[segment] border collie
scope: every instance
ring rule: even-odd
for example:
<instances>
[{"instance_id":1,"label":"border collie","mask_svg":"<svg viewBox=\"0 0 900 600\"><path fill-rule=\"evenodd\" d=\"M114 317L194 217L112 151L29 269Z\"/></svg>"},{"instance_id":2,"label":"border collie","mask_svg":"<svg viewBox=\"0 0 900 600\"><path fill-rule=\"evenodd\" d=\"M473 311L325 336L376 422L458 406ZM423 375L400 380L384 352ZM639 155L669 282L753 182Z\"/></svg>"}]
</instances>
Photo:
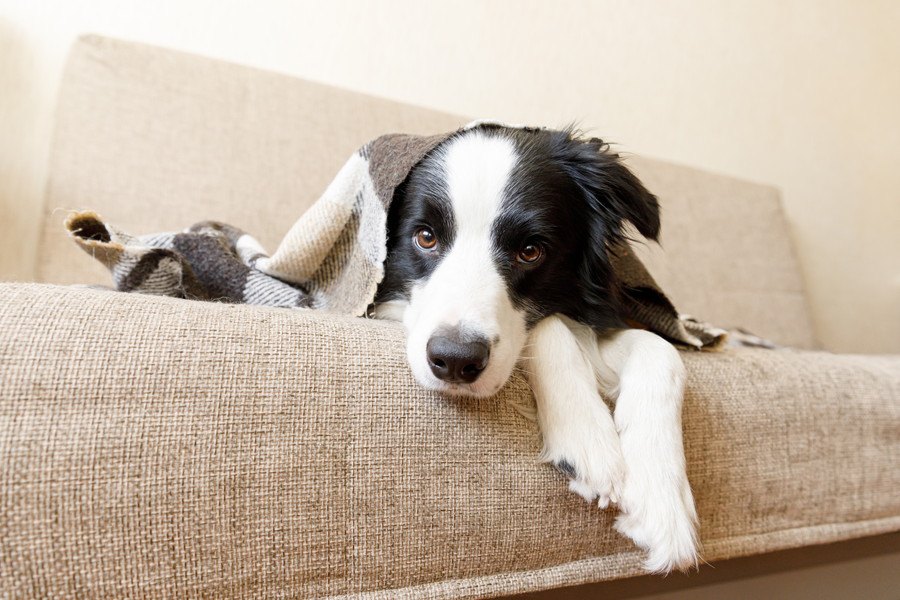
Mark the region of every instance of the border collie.
<instances>
[{"instance_id":1,"label":"border collie","mask_svg":"<svg viewBox=\"0 0 900 600\"><path fill-rule=\"evenodd\" d=\"M569 489L602 508L618 504L617 530L648 551L646 569L658 572L695 567L698 559L697 518L685 468L681 416L685 369L674 346L652 333L627 327L620 316L618 286L609 258L609 249L624 240L626 221L647 238L655 241L660 230L658 201L600 140L581 140L571 131L481 127L456 133L421 160L397 192L389 212L389 253L374 312L378 317L403 321L407 334L408 362L419 384L447 395L489 396L501 389L518 363L523 365L535 394L543 443L542 457L570 477ZM612 415L603 398L615 403Z\"/></svg>"}]
</instances>

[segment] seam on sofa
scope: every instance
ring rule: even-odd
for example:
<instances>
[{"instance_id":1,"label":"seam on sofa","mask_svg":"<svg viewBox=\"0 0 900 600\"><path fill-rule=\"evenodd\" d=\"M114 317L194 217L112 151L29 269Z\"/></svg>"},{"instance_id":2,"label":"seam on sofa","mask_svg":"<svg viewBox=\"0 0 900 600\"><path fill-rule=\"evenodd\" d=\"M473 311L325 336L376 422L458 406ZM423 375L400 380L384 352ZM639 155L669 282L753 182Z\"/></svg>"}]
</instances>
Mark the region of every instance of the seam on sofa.
<instances>
[{"instance_id":1,"label":"seam on sofa","mask_svg":"<svg viewBox=\"0 0 900 600\"><path fill-rule=\"evenodd\" d=\"M377 600L422 598L456 600L495 597L598 582L643 575L641 564L643 556L641 552L636 551L586 559L528 571L517 571L416 585L407 587L330 596L319 600ZM722 560L789 549L803 546L825 544L886 533L900 531L900 515L879 519L808 526L703 542L705 560Z\"/></svg>"}]
</instances>

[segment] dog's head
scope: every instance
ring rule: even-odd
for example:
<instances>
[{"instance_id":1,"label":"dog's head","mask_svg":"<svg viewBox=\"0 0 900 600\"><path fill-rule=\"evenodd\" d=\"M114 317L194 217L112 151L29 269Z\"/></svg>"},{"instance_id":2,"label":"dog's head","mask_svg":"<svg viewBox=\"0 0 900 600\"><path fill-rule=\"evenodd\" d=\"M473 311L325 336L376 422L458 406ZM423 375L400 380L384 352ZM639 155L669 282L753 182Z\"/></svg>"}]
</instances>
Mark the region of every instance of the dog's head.
<instances>
[{"instance_id":1,"label":"dog's head","mask_svg":"<svg viewBox=\"0 0 900 600\"><path fill-rule=\"evenodd\" d=\"M599 329L620 326L617 282L609 262L608 248L621 240L626 220L646 237L655 240L659 231L658 201L600 140L579 140L569 131L523 130L500 127L481 127L454 135L422 159L397 191L389 213L389 255L377 302L402 319L408 332L407 351L410 366L420 385L449 394L486 396L497 392L509 377L523 349L529 329L547 315L559 313Z\"/></svg>"}]
</instances>

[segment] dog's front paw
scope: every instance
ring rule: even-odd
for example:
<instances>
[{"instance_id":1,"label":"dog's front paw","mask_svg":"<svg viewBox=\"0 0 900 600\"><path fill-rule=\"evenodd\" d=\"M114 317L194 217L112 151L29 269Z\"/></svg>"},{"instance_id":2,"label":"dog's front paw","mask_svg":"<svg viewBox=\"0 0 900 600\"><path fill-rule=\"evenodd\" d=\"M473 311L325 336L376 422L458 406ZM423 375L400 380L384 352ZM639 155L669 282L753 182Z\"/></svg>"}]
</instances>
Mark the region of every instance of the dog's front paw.
<instances>
[{"instance_id":1,"label":"dog's front paw","mask_svg":"<svg viewBox=\"0 0 900 600\"><path fill-rule=\"evenodd\" d=\"M590 502L596 501L598 506L603 509L620 500L625 475L625 466L618 440L614 433L606 439L602 439L602 433L595 431L573 436L560 447L546 446L542 457L569 478L569 489Z\"/></svg>"},{"instance_id":2,"label":"dog's front paw","mask_svg":"<svg viewBox=\"0 0 900 600\"><path fill-rule=\"evenodd\" d=\"M638 465L636 469L629 462L629 471L623 486L619 506L621 512L615 523L615 528L649 553L644 564L646 571L657 573L667 573L673 570L687 571L698 566L699 554L699 543L697 533L697 515L687 478L669 473L669 477L660 477L660 471L643 471L642 467L651 465Z\"/></svg>"}]
</instances>

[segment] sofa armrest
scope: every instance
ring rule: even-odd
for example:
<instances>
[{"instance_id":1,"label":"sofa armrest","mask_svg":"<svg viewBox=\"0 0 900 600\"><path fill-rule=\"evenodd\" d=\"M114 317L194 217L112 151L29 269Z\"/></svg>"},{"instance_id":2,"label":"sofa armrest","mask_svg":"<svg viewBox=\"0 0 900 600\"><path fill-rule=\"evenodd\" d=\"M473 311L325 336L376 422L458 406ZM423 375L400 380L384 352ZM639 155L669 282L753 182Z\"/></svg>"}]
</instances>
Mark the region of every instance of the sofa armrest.
<instances>
[{"instance_id":1,"label":"sofa armrest","mask_svg":"<svg viewBox=\"0 0 900 600\"><path fill-rule=\"evenodd\" d=\"M496 398L450 401L418 388L406 367L403 332L396 324L316 313L199 302L32 284L4 284L0 286L0 530L0 595L31 597L70 596L206 596L393 597L398 593L459 598L512 593L638 574L642 555L611 528L614 513L593 508L566 490L564 477L536 461L540 443L538 428L515 407L532 402L527 384L518 372ZM900 357L842 357L787 351L736 351L719 354L686 353L690 385L685 408L686 445L707 560L897 530L900 524L897 421L900 408Z\"/></svg>"}]
</instances>

